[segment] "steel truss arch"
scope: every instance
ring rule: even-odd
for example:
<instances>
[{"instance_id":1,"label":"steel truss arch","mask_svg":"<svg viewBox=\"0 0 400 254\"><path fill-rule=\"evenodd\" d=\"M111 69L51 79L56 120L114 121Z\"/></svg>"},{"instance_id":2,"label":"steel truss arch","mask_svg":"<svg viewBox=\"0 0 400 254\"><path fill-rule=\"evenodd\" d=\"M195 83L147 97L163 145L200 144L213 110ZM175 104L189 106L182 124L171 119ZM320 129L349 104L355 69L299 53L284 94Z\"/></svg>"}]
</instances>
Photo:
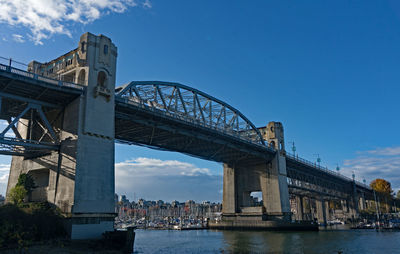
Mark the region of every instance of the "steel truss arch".
<instances>
[{"instance_id":1,"label":"steel truss arch","mask_svg":"<svg viewBox=\"0 0 400 254\"><path fill-rule=\"evenodd\" d=\"M129 103L135 104L146 107L150 109L160 111L170 116L216 130L223 133L245 140L251 143L265 146L265 143L260 132L251 121L244 116L241 112L230 105L224 102L194 88L174 82L150 81L133 81L115 89L116 97L127 99Z\"/></svg>"}]
</instances>

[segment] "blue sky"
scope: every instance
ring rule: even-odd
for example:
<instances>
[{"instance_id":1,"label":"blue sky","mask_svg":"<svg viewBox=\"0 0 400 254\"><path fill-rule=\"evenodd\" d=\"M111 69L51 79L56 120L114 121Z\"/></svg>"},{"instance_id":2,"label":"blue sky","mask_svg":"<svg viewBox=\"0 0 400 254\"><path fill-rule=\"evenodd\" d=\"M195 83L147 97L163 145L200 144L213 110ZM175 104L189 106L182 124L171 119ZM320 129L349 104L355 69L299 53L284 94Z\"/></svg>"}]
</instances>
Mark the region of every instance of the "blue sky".
<instances>
[{"instance_id":1,"label":"blue sky","mask_svg":"<svg viewBox=\"0 0 400 254\"><path fill-rule=\"evenodd\" d=\"M285 129L286 147L290 147L289 141L294 141L300 156L312 161L316 160L316 154L320 155L323 164L334 169L338 163L343 174L350 176L353 169L359 181L364 178L369 182L378 177L388 179L396 190L400 188L400 134L399 102L400 86L400 1L177 1L167 0L135 1L103 0L94 3L78 0L71 6L69 1L29 0L24 7L18 2L6 0L0 3L0 56L11 57L22 62L50 60L76 47L81 34L87 31L109 36L118 47L117 84L123 84L133 80L158 80L179 82L203 91L234 106L250 119L256 126L264 126L270 121L281 121ZM190 199L221 200L222 165L192 158L181 154L155 151L137 147L116 145L117 176L116 187L118 192L124 192L132 199L133 195L153 199ZM141 176L149 162L161 167L167 160L169 166L159 169L172 173L157 181L157 172ZM0 193L4 193L9 157L0 157ZM177 184L171 187L165 183L185 174L195 185ZM133 170L139 176L125 179L124 170ZM151 193L145 188L158 182L160 189ZM208 181L209 194L196 191L207 186ZM174 172L174 165L182 171Z\"/></svg>"}]
</instances>

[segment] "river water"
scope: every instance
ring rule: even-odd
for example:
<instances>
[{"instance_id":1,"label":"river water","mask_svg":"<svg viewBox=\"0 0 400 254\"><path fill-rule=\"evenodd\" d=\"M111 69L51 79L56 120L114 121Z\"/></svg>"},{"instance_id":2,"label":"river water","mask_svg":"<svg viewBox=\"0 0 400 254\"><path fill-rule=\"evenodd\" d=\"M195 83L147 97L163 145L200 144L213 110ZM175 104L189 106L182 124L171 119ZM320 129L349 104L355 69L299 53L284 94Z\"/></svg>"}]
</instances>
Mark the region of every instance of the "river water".
<instances>
[{"instance_id":1,"label":"river water","mask_svg":"<svg viewBox=\"0 0 400 254\"><path fill-rule=\"evenodd\" d=\"M373 230L325 229L316 232L271 232L239 231L195 230L180 231L166 230L136 230L136 235L134 253L274 253L303 254L301 253L314 254L336 254L342 252L343 254L354 253L362 253L385 254L400 253L400 231L394 232L377 232Z\"/></svg>"}]
</instances>

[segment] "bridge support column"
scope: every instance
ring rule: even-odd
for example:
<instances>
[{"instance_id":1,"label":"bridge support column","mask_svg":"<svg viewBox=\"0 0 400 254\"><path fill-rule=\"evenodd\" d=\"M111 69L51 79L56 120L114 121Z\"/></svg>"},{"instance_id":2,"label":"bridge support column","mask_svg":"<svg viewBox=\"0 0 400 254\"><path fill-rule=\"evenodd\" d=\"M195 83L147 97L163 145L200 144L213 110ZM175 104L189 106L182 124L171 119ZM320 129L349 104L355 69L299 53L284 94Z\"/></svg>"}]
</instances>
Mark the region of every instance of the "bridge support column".
<instances>
[{"instance_id":1,"label":"bridge support column","mask_svg":"<svg viewBox=\"0 0 400 254\"><path fill-rule=\"evenodd\" d=\"M68 67L68 76L79 76L84 79L85 93L65 107L62 111L48 111L46 116L54 129L60 142L60 150L51 154L39 155L33 158L13 157L11 167L8 191L16 184L18 177L21 173L31 173L40 188L40 195L33 195L34 201L48 201L58 206L68 219L68 230L72 239L86 239L101 238L103 231L114 231L115 205L114 196L115 192L114 179L114 116L114 97L117 49L108 37L87 33L83 35L74 54L79 55L79 62ZM18 129L21 134L31 138L41 126L18 123Z\"/></svg>"},{"instance_id":2,"label":"bridge support column","mask_svg":"<svg viewBox=\"0 0 400 254\"><path fill-rule=\"evenodd\" d=\"M357 214L356 207L357 206L358 206L357 202L353 199L353 197L347 200L346 201L347 206L348 210L349 217L353 220L355 219Z\"/></svg>"},{"instance_id":3,"label":"bridge support column","mask_svg":"<svg viewBox=\"0 0 400 254\"><path fill-rule=\"evenodd\" d=\"M311 202L311 198L309 197L303 197L303 219L308 221L312 221L313 219L312 210L311 206L312 206Z\"/></svg>"},{"instance_id":4,"label":"bridge support column","mask_svg":"<svg viewBox=\"0 0 400 254\"><path fill-rule=\"evenodd\" d=\"M296 201L296 220L301 221L303 220L303 197L301 196L296 196L295 203Z\"/></svg>"},{"instance_id":5,"label":"bridge support column","mask_svg":"<svg viewBox=\"0 0 400 254\"><path fill-rule=\"evenodd\" d=\"M322 225L326 226L327 224L326 206L326 204L324 200L316 200L316 209L318 222Z\"/></svg>"},{"instance_id":6,"label":"bridge support column","mask_svg":"<svg viewBox=\"0 0 400 254\"><path fill-rule=\"evenodd\" d=\"M364 194L363 192L360 196L359 201L359 208L361 211L366 209L367 208L366 205Z\"/></svg>"},{"instance_id":7,"label":"bridge support column","mask_svg":"<svg viewBox=\"0 0 400 254\"><path fill-rule=\"evenodd\" d=\"M223 199L222 212L224 215L235 214L237 211L237 187L236 180L237 176L236 175L237 173L235 169L227 164L223 164Z\"/></svg>"},{"instance_id":8,"label":"bridge support column","mask_svg":"<svg viewBox=\"0 0 400 254\"><path fill-rule=\"evenodd\" d=\"M260 184L262 192L263 200L263 204L269 219L277 218L279 219L290 220L290 208L288 187L287 183L286 168L286 162L285 158L277 153L275 157L267 166L267 170L260 174Z\"/></svg>"},{"instance_id":9,"label":"bridge support column","mask_svg":"<svg viewBox=\"0 0 400 254\"><path fill-rule=\"evenodd\" d=\"M325 201L324 202L325 217L327 221L327 222L331 220L329 205L329 201L327 200Z\"/></svg>"},{"instance_id":10,"label":"bridge support column","mask_svg":"<svg viewBox=\"0 0 400 254\"><path fill-rule=\"evenodd\" d=\"M221 222L208 224L213 228L218 228L229 229L234 228L263 229L285 229L317 230L317 226L309 221L293 223L291 221L290 201L287 178L286 161L283 138L283 128L280 122L270 122L263 132L270 144L274 144L276 151L263 161L250 161L224 164L223 201L222 218ZM250 199L250 192L262 190L262 206L252 206L254 201ZM302 220L303 209L301 204L300 209L299 220Z\"/></svg>"}]
</instances>

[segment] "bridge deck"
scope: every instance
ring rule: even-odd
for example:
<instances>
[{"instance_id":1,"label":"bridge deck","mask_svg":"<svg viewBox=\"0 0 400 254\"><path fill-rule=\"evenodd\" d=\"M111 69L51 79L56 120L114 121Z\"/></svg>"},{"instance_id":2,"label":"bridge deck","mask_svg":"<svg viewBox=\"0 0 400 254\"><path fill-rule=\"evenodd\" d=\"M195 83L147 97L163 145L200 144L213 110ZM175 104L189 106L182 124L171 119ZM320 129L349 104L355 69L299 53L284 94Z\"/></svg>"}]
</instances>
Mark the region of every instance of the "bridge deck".
<instances>
[{"instance_id":1,"label":"bridge deck","mask_svg":"<svg viewBox=\"0 0 400 254\"><path fill-rule=\"evenodd\" d=\"M181 152L186 154L204 159L220 162L231 162L246 161L249 163L258 163L259 160L270 161L276 152L264 146L255 144L238 138L204 127L182 120L159 113L161 112L147 110L124 102L124 100L117 98L115 112L116 110L115 136L117 140L123 143L130 143L164 150Z\"/></svg>"},{"instance_id":2,"label":"bridge deck","mask_svg":"<svg viewBox=\"0 0 400 254\"><path fill-rule=\"evenodd\" d=\"M30 73L26 72L6 66L0 64L0 96L3 100L1 112L1 118L4 119L18 115L25 108L27 103L37 104L49 108L63 107L82 94L85 88L63 82L59 82L55 80L46 79L39 76L35 76Z\"/></svg>"}]
</instances>

